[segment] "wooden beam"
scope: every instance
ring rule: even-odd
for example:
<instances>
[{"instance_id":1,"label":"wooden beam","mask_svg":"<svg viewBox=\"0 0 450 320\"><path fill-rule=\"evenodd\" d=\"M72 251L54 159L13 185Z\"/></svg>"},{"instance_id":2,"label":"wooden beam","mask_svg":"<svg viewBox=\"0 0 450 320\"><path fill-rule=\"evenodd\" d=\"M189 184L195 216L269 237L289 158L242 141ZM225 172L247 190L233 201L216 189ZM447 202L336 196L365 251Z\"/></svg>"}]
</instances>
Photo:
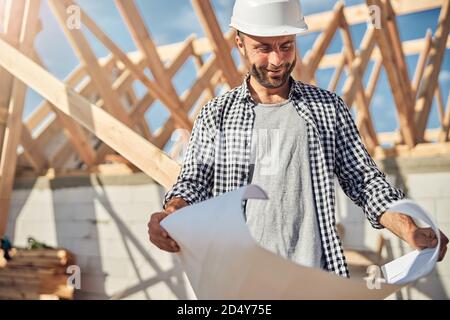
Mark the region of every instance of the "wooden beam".
<instances>
[{"instance_id":1,"label":"wooden beam","mask_svg":"<svg viewBox=\"0 0 450 320\"><path fill-rule=\"evenodd\" d=\"M402 86L401 83L402 79L399 75L394 54L392 50L390 40L388 37L387 32L383 26L387 26L386 16L382 14L380 15L382 28L378 29L374 29L377 42L383 57L383 63L391 86L394 99L396 104L399 121L399 125L406 144L412 149L416 143L415 127L413 121L413 116L408 105L408 101L410 101L410 97L405 96L405 92L401 90ZM368 5L376 5L381 8L383 8L382 4L380 0L367 0Z\"/></svg>"},{"instance_id":2,"label":"wooden beam","mask_svg":"<svg viewBox=\"0 0 450 320\"><path fill-rule=\"evenodd\" d=\"M418 96L415 107L415 121L417 128L417 134L416 136L418 141L422 141L425 130L427 125L429 113L431 108L432 100L441 67L449 31L450 31L450 1L446 1L441 10L437 29L435 33L432 45L430 51L427 65L425 69L423 82L419 89Z\"/></svg>"},{"instance_id":3,"label":"wooden beam","mask_svg":"<svg viewBox=\"0 0 450 320\"><path fill-rule=\"evenodd\" d=\"M365 143L369 152L372 153L378 144L377 135L373 125L372 117L370 113L369 106L362 81L363 74L363 70L365 70L365 66L361 69L357 67L362 65L356 65L356 67L351 69L351 76L354 80L353 83L356 88L356 99L358 107L357 123L359 131L362 132L368 131L365 135ZM345 55L349 65L351 66L356 57L349 26L346 21L346 17L344 16L343 11L341 11L340 24L341 29ZM368 51L372 51L374 44L374 36L369 28L367 38L363 39L363 44L367 44Z\"/></svg>"},{"instance_id":4,"label":"wooden beam","mask_svg":"<svg viewBox=\"0 0 450 320\"><path fill-rule=\"evenodd\" d=\"M438 140L440 141L438 142L445 142L449 141L450 120L450 93L447 98L446 113L443 119L443 123L441 132L440 132ZM427 132L426 130L425 133Z\"/></svg>"},{"instance_id":5,"label":"wooden beam","mask_svg":"<svg viewBox=\"0 0 450 320\"><path fill-rule=\"evenodd\" d=\"M401 84L401 88L404 92L404 96L408 99L407 105L409 109L408 112L413 112L413 107L414 101L412 91L411 84L408 72L408 67L405 58L397 24L396 19L396 15L392 6L390 0L383 0L384 6L386 9L387 14L386 18L387 22L387 28L388 34L391 40L391 44L394 54L399 75L402 80L400 83Z\"/></svg>"},{"instance_id":6,"label":"wooden beam","mask_svg":"<svg viewBox=\"0 0 450 320\"><path fill-rule=\"evenodd\" d=\"M418 144L412 149L405 145L399 145L391 148L387 148L377 147L374 155L374 159L379 160L391 157L401 158L428 157L435 157L441 155L446 155L450 154L450 142L445 142L443 143L422 143Z\"/></svg>"},{"instance_id":7,"label":"wooden beam","mask_svg":"<svg viewBox=\"0 0 450 320\"><path fill-rule=\"evenodd\" d=\"M406 56L415 55L421 53L425 45L425 39L415 39L402 42L403 50ZM336 68L338 65L338 63L341 53L332 53L330 54L326 54L322 59L319 64L318 70L319 69ZM382 58L381 54L378 48L379 47L375 47L370 58L371 61L375 62L381 58ZM450 49L450 38L447 40L446 49Z\"/></svg>"},{"instance_id":8,"label":"wooden beam","mask_svg":"<svg viewBox=\"0 0 450 320\"><path fill-rule=\"evenodd\" d=\"M94 53L90 47L88 42L80 29L68 29L66 22L66 11L63 3L58 0L49 0L48 3L50 8L57 19L67 38L77 54L79 58L84 64L88 66L87 71L100 95L105 102L105 109L116 118L131 128L132 128L132 124L125 110L120 102L120 98L116 92L112 90L110 80L104 74L100 66Z\"/></svg>"},{"instance_id":9,"label":"wooden beam","mask_svg":"<svg viewBox=\"0 0 450 320\"><path fill-rule=\"evenodd\" d=\"M23 19L25 7L25 0L8 0L5 5L6 9L5 11L4 30L5 36L7 40L13 42L17 48L19 44L19 40ZM5 120L0 122L0 157L1 155L4 138L7 118L12 86L12 76L5 70L0 67L0 110L2 110L0 113L4 115L1 120Z\"/></svg>"},{"instance_id":10,"label":"wooden beam","mask_svg":"<svg viewBox=\"0 0 450 320\"><path fill-rule=\"evenodd\" d=\"M222 32L211 4L209 0L191 0L194 9L204 29L206 34L214 49L214 52L218 58L218 61L230 87L233 88L241 85L243 79L238 71L236 66L230 53L230 48L225 39Z\"/></svg>"},{"instance_id":11,"label":"wooden beam","mask_svg":"<svg viewBox=\"0 0 450 320\"><path fill-rule=\"evenodd\" d=\"M186 116L179 112L179 107L174 100L173 96L174 92L177 97L174 87L172 87L173 91L165 92L160 88L158 84L152 81L145 75L143 71L139 69L117 45L104 33L86 13L81 12L82 21L86 26L97 38L107 48L118 58L133 75L143 83L155 98L157 98L168 107L171 112L175 113L175 117L179 125L189 130L192 128L192 124ZM165 80L161 77L166 77L166 73L164 72L162 64L158 57L159 64L155 61L151 61L150 68L156 68L155 64L159 66L158 71L162 71L161 73L155 74L155 78L159 80ZM68 6L74 3L72 0L63 0L64 4ZM167 80L162 83L168 85Z\"/></svg>"},{"instance_id":12,"label":"wooden beam","mask_svg":"<svg viewBox=\"0 0 450 320\"><path fill-rule=\"evenodd\" d=\"M0 160L0 172L1 176L0 183L0 239L4 235L6 228L16 166L17 160L17 149L19 145L21 133L22 121L27 86L17 78L14 78L12 86L11 97L8 107L9 111ZM40 5L40 0L32 1L28 0L25 6L24 15L24 21L20 36L20 49L25 57L31 53L38 23L38 17Z\"/></svg>"},{"instance_id":13,"label":"wooden beam","mask_svg":"<svg viewBox=\"0 0 450 320\"><path fill-rule=\"evenodd\" d=\"M69 140L73 145L75 149L79 155L81 160L89 167L90 167L96 164L96 155L95 151L92 146L88 134L84 128L79 125L74 121L61 112L51 104L49 103L51 109L55 114L58 121L60 121L64 129L64 131ZM36 54L35 60L39 65L43 66L43 63L39 56ZM79 74L75 73L75 80L78 80Z\"/></svg>"},{"instance_id":14,"label":"wooden beam","mask_svg":"<svg viewBox=\"0 0 450 320\"><path fill-rule=\"evenodd\" d=\"M416 67L412 83L412 86L413 100L416 100L417 93L420 83L422 79L426 63L431 46L432 40L432 34L430 29L428 29L425 36L424 42L424 46L419 56Z\"/></svg>"},{"instance_id":15,"label":"wooden beam","mask_svg":"<svg viewBox=\"0 0 450 320\"><path fill-rule=\"evenodd\" d=\"M330 81L328 86L328 90L331 91L335 92L341 76L344 69L346 63L346 59L344 53L343 55L343 51L340 55L337 67L336 68Z\"/></svg>"},{"instance_id":16,"label":"wooden beam","mask_svg":"<svg viewBox=\"0 0 450 320\"><path fill-rule=\"evenodd\" d=\"M392 6L397 15L404 15L438 8L444 4L446 0L392 0ZM345 15L348 17L347 24L352 25L368 22L370 18L369 11L366 4L361 4L359 5L349 6L344 9ZM332 20L333 12L328 10L327 12L322 12L306 16L305 20L308 25L308 29L307 33L322 31L326 28L327 24Z\"/></svg>"},{"instance_id":17,"label":"wooden beam","mask_svg":"<svg viewBox=\"0 0 450 320\"><path fill-rule=\"evenodd\" d=\"M218 63L217 59L215 55L211 56L198 72L198 76L196 82L187 90L183 93L181 98L183 102L183 107L186 112L190 110L193 104L197 101L201 94L209 84L213 76L217 71L218 67ZM161 148L166 144L175 128L172 119L168 119L161 129L155 133L155 139L154 141L156 145Z\"/></svg>"},{"instance_id":18,"label":"wooden beam","mask_svg":"<svg viewBox=\"0 0 450 320\"><path fill-rule=\"evenodd\" d=\"M170 188L176 180L180 169L179 165L160 150L121 122L80 95L31 60L9 45L4 41L0 40L0 65L22 81L53 104L60 110L71 117L126 158L140 169L166 188Z\"/></svg>"},{"instance_id":19,"label":"wooden beam","mask_svg":"<svg viewBox=\"0 0 450 320\"><path fill-rule=\"evenodd\" d=\"M382 63L381 59L380 59L375 62L375 64L372 70L371 75L370 75L367 87L366 92L367 99L369 103L371 102L375 92L376 86L377 85L380 74L381 73Z\"/></svg>"},{"instance_id":20,"label":"wooden beam","mask_svg":"<svg viewBox=\"0 0 450 320\"><path fill-rule=\"evenodd\" d=\"M315 73L319 65L320 61L323 57L333 38L339 26L344 6L343 2L339 2L334 6L332 18L327 25L325 29L318 37L314 43L313 46L306 56L304 64L306 68L303 76L301 76L301 81L308 83L312 81L315 76Z\"/></svg>"},{"instance_id":21,"label":"wooden beam","mask_svg":"<svg viewBox=\"0 0 450 320\"><path fill-rule=\"evenodd\" d=\"M37 174L40 174L48 164L47 160L43 153L41 149L37 148L35 143L30 132L26 126L22 125L20 137L20 143L24 150L23 154L29 163L33 166L34 170Z\"/></svg>"},{"instance_id":22,"label":"wooden beam","mask_svg":"<svg viewBox=\"0 0 450 320\"><path fill-rule=\"evenodd\" d=\"M160 99L163 103L167 105L180 127L184 128L191 132L193 123L188 118L186 114L182 111L181 102L175 89L169 77L158 53L155 45L135 4L134 1L130 1L116 0L116 4L130 31L133 39L136 45L144 54L148 66L152 72L153 76L161 82L165 92L161 92L161 95L165 94L166 99ZM145 79L140 79L144 84L146 83Z\"/></svg>"}]
</instances>

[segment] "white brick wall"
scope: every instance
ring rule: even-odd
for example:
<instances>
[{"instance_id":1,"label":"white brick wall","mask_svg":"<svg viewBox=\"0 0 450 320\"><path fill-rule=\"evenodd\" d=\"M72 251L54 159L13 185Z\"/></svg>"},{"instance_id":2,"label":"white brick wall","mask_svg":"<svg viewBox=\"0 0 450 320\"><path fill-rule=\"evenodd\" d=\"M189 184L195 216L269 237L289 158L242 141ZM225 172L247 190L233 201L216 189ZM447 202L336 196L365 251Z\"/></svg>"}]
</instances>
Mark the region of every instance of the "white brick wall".
<instances>
[{"instance_id":1,"label":"white brick wall","mask_svg":"<svg viewBox=\"0 0 450 320\"><path fill-rule=\"evenodd\" d=\"M374 250L376 245L379 232L388 240L388 249L383 251L384 258L394 259L412 250L403 242L387 230L383 230L379 231L371 227L368 221L363 218L363 214L361 209L353 205L338 186L337 191L337 220L341 222L345 227L346 233L344 240L344 247L351 249L359 249ZM440 229L448 236L450 236L450 172L441 172L437 173L418 173L408 174L406 184L408 192L407 196L422 206L432 215ZM436 270L429 276L419 281L409 288L402 289L401 293L389 298L418 299L448 299L450 296L450 257L448 254L445 260L437 264ZM388 178L395 184L393 176Z\"/></svg>"},{"instance_id":2,"label":"white brick wall","mask_svg":"<svg viewBox=\"0 0 450 320\"><path fill-rule=\"evenodd\" d=\"M165 190L151 182L146 184L128 185L112 185L55 189L20 189L14 191L7 234L12 238L15 245L24 246L29 235L50 245L65 247L74 252L82 272L82 289L76 293L78 299L162 299L193 298L194 294L173 255L161 251L148 242L147 223L151 213L160 209L161 200ZM346 248L374 250L379 232L388 239L389 252L384 252L384 256L398 257L410 249L386 230L378 231L372 228L360 210L338 188L337 197L337 220L342 222L346 230L344 244ZM437 173L409 174L406 182L410 197L426 208L433 216L442 230L450 236L450 172ZM438 264L436 271L431 275L390 298L435 299L447 299L450 294L450 257Z\"/></svg>"},{"instance_id":3,"label":"white brick wall","mask_svg":"<svg viewBox=\"0 0 450 320\"><path fill-rule=\"evenodd\" d=\"M178 264L170 254L161 251L149 243L147 232L147 222L151 213L160 209L162 189L153 182L142 185L127 185L121 186L113 185L56 189L52 191L48 189L14 190L12 206L7 232L16 246L25 246L27 237L31 236L50 245L64 247L75 253L82 273L81 289L75 293L78 299L150 299L187 299L195 297Z\"/></svg>"}]
</instances>

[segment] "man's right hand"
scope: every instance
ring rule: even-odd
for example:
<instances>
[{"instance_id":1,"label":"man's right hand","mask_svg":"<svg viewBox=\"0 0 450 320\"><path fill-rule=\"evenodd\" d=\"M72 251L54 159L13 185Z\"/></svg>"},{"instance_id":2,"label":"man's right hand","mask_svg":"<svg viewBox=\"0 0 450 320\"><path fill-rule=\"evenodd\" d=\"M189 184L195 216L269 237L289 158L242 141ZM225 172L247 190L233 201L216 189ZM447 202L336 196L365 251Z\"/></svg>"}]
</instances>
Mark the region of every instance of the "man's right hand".
<instances>
[{"instance_id":1,"label":"man's right hand","mask_svg":"<svg viewBox=\"0 0 450 320\"><path fill-rule=\"evenodd\" d=\"M150 241L159 248L166 251L171 252L178 252L180 249L177 243L168 235L167 231L162 228L160 224L161 221L170 214L179 209L189 204L181 198L172 198L166 205L166 209L161 212L156 212L152 214L150 220L148 224L148 232Z\"/></svg>"}]
</instances>

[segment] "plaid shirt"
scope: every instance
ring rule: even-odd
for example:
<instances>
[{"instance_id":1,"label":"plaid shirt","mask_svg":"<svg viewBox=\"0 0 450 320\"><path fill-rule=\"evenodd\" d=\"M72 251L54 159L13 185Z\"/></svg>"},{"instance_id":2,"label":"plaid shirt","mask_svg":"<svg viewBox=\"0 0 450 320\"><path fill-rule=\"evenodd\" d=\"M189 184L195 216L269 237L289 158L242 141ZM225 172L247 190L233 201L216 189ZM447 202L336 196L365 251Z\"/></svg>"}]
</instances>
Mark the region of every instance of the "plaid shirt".
<instances>
[{"instance_id":1,"label":"plaid shirt","mask_svg":"<svg viewBox=\"0 0 450 320\"><path fill-rule=\"evenodd\" d=\"M336 175L343 190L350 199L362 209L373 227L379 229L384 228L378 221L378 217L387 209L392 202L404 198L404 193L387 182L385 174L380 171L362 143L360 136L349 109L338 95L323 89L291 79L291 88L289 97L299 115L305 120L307 127L313 193L318 217L320 233L327 270L345 277L349 274L342 247L335 225L335 199L334 176ZM170 198L175 196L183 198L190 205L241 187L248 183L252 132L255 115L254 108L256 104L251 97L247 83L248 77L241 86L213 99L202 108L194 124L186 154L183 161L181 171L175 184L164 197L164 206Z\"/></svg>"}]
</instances>

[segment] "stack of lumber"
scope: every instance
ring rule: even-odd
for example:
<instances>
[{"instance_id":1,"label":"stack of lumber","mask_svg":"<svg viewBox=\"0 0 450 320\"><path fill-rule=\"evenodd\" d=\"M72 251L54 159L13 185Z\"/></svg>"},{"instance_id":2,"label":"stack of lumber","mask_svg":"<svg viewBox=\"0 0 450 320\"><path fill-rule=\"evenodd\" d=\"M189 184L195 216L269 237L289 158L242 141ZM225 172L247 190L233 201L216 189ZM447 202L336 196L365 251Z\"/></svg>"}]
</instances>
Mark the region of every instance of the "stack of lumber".
<instances>
[{"instance_id":1,"label":"stack of lumber","mask_svg":"<svg viewBox=\"0 0 450 320\"><path fill-rule=\"evenodd\" d=\"M11 255L12 259L0 264L0 299L73 299L73 287L67 285L67 280L70 275L66 273L67 267L75 263L74 255L64 249L14 249Z\"/></svg>"}]
</instances>

